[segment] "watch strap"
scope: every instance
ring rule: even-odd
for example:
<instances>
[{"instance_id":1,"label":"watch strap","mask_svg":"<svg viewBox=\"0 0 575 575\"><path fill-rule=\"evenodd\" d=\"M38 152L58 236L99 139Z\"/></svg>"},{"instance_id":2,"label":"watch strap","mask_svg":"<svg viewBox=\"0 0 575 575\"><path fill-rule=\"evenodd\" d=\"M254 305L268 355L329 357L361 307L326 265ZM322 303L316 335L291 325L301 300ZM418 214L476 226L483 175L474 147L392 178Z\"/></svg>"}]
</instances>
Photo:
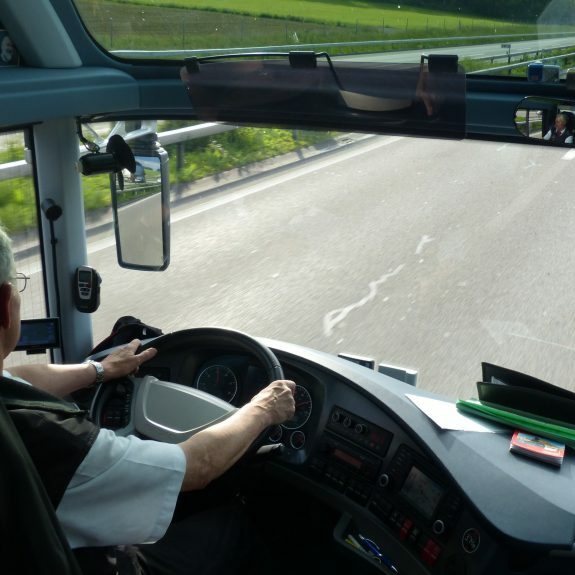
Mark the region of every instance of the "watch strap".
<instances>
[{"instance_id":1,"label":"watch strap","mask_svg":"<svg viewBox=\"0 0 575 575\"><path fill-rule=\"evenodd\" d=\"M84 362L93 366L96 372L96 378L94 382L90 387L94 386L99 385L104 382L104 367L100 362L92 360L87 360Z\"/></svg>"}]
</instances>

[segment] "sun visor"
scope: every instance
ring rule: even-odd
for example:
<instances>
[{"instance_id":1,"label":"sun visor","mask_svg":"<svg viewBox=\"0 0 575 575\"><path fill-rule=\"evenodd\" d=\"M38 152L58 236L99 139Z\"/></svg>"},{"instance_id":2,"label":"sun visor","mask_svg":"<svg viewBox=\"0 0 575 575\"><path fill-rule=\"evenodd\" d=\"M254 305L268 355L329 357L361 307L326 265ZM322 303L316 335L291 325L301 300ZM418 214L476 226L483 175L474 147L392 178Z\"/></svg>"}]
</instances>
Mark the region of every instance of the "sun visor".
<instances>
[{"instance_id":1,"label":"sun visor","mask_svg":"<svg viewBox=\"0 0 575 575\"><path fill-rule=\"evenodd\" d=\"M291 52L278 54L243 54L186 59L181 71L194 110L200 120L240 124L256 124L415 135L461 139L465 136L465 75L455 56L431 55L422 57L418 64L359 63L341 59L333 62L327 53Z\"/></svg>"}]
</instances>

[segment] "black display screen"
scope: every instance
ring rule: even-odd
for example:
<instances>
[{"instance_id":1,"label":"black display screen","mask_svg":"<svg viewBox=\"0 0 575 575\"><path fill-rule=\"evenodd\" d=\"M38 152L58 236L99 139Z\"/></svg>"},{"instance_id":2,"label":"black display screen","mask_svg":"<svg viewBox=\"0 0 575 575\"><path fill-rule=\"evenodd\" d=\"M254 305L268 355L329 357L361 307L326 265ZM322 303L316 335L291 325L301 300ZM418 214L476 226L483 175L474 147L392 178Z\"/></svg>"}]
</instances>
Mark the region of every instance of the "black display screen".
<instances>
[{"instance_id":1,"label":"black display screen","mask_svg":"<svg viewBox=\"0 0 575 575\"><path fill-rule=\"evenodd\" d=\"M427 519L431 519L439 502L444 494L444 489L419 469L415 466L412 466L401 488L400 493L407 502L408 502Z\"/></svg>"},{"instance_id":2,"label":"black display screen","mask_svg":"<svg viewBox=\"0 0 575 575\"><path fill-rule=\"evenodd\" d=\"M53 349L60 346L60 341L59 322L58 318L42 318L44 319L24 320L21 321L21 328L20 337L15 350Z\"/></svg>"},{"instance_id":3,"label":"black display screen","mask_svg":"<svg viewBox=\"0 0 575 575\"><path fill-rule=\"evenodd\" d=\"M79 273L79 281L86 284L91 285L91 278L92 276L90 272L81 270Z\"/></svg>"}]
</instances>

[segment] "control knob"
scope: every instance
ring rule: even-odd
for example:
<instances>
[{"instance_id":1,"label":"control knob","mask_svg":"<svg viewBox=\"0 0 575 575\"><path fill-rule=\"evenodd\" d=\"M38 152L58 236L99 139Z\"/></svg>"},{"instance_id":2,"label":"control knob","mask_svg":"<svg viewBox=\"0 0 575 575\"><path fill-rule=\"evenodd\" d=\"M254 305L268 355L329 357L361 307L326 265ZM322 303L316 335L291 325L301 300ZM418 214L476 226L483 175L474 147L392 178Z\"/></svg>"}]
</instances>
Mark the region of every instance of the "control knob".
<instances>
[{"instance_id":1,"label":"control knob","mask_svg":"<svg viewBox=\"0 0 575 575\"><path fill-rule=\"evenodd\" d=\"M445 525L443 521L440 519L436 519L438 520L435 520L432 527L433 531L436 535L440 535L444 533L445 529Z\"/></svg>"},{"instance_id":2,"label":"control knob","mask_svg":"<svg viewBox=\"0 0 575 575\"><path fill-rule=\"evenodd\" d=\"M391 477L386 473L384 473L379 476L378 481L379 486L385 488L389 486L391 482Z\"/></svg>"}]
</instances>

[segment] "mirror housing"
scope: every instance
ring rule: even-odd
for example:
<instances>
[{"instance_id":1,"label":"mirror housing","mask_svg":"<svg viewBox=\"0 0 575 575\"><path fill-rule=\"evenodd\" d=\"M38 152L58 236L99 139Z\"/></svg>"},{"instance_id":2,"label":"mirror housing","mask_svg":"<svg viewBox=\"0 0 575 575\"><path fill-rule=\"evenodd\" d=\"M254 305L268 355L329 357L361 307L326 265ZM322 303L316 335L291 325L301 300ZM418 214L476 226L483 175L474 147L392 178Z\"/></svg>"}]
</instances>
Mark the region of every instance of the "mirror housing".
<instances>
[{"instance_id":1,"label":"mirror housing","mask_svg":"<svg viewBox=\"0 0 575 575\"><path fill-rule=\"evenodd\" d=\"M170 258L169 164L167 152L159 145L156 134L149 134L130 143L135 159L135 172L124 171L124 185L122 190L117 184L115 174L111 174L110 181L118 263L123 268L148 271L162 271L168 267Z\"/></svg>"},{"instance_id":2,"label":"mirror housing","mask_svg":"<svg viewBox=\"0 0 575 575\"><path fill-rule=\"evenodd\" d=\"M575 119L575 100L531 96L523 99L516 108L514 119L515 125L519 133L533 142L551 146L574 147Z\"/></svg>"}]
</instances>

